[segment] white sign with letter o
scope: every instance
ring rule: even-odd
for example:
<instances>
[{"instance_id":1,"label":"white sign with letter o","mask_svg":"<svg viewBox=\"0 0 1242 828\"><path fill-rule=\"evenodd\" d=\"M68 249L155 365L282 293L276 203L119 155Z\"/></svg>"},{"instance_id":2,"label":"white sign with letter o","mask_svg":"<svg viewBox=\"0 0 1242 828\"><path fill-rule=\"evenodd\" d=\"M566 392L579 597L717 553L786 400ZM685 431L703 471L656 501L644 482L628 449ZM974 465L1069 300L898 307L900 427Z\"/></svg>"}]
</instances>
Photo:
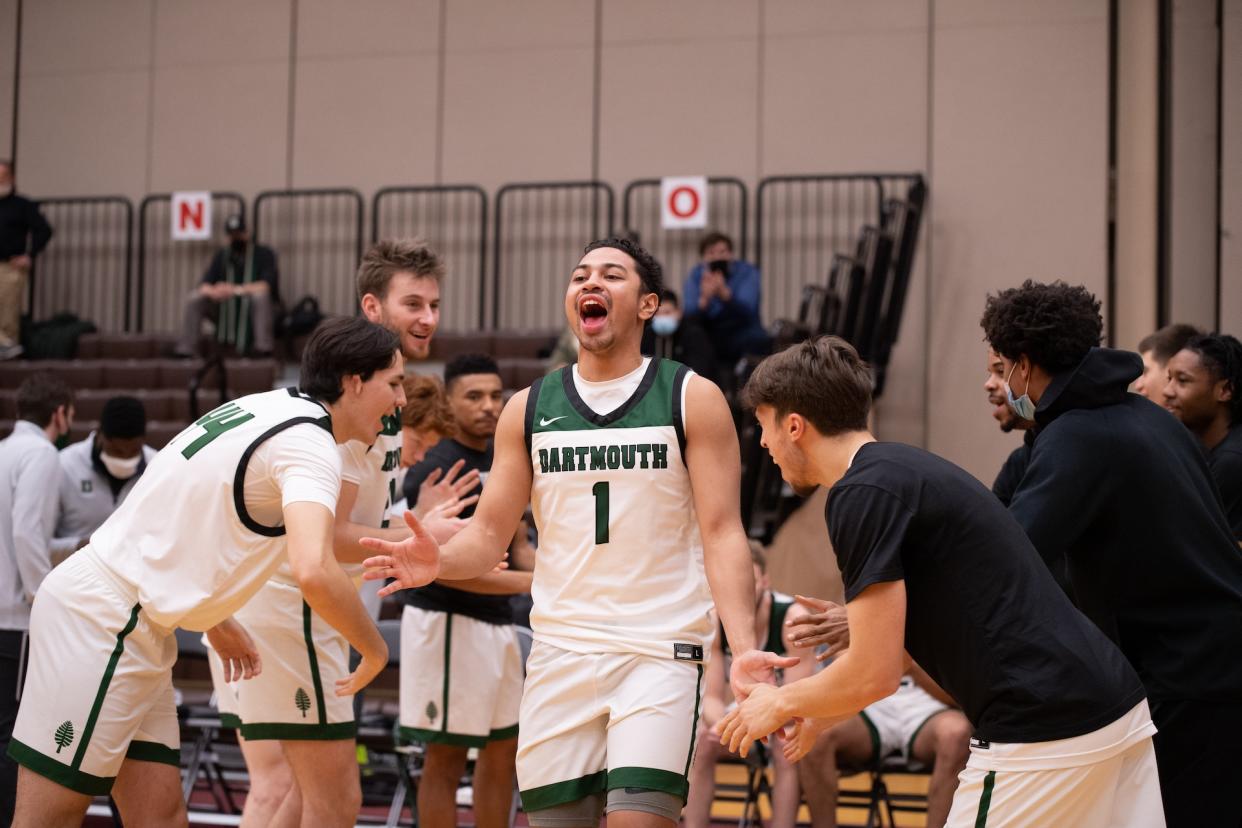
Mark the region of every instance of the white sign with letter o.
<instances>
[{"instance_id":1,"label":"white sign with letter o","mask_svg":"<svg viewBox=\"0 0 1242 828\"><path fill-rule=\"evenodd\" d=\"M171 198L171 236L173 240L210 240L212 233L212 200L210 192L174 192Z\"/></svg>"},{"instance_id":2,"label":"white sign with letter o","mask_svg":"<svg viewBox=\"0 0 1242 828\"><path fill-rule=\"evenodd\" d=\"M707 227L708 213L708 189L706 176L684 176L682 177L666 177L661 180L661 225L663 229L701 229Z\"/></svg>"}]
</instances>

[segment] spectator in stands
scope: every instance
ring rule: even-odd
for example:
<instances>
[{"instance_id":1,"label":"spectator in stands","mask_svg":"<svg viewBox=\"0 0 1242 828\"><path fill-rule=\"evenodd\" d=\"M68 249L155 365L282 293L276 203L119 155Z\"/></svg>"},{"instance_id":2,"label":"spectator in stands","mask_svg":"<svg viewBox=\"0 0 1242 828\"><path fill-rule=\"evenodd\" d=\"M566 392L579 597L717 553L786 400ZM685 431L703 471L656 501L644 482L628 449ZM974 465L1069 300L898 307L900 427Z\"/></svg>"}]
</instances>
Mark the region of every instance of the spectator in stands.
<instances>
[{"instance_id":1,"label":"spectator in stands","mask_svg":"<svg viewBox=\"0 0 1242 828\"><path fill-rule=\"evenodd\" d=\"M1203 332L1191 325L1182 323L1174 323L1163 327L1142 339L1138 346L1138 351L1143 361L1143 372L1133 385L1133 391L1146 397L1159 405L1165 405L1163 391L1168 381L1167 364L1171 357L1183 348L1190 339Z\"/></svg>"},{"instance_id":2,"label":"spectator in stands","mask_svg":"<svg viewBox=\"0 0 1242 828\"><path fill-rule=\"evenodd\" d=\"M1097 347L1103 330L1098 301L1084 287L1030 282L988 297L982 323L987 340L1005 361L1009 404L1023 417L1034 419L1040 429L1028 467L1009 508L1046 561L1066 559L1075 602L1121 649L1144 682L1158 733L1155 742L1166 816L1170 825L1233 825L1242 820L1242 806L1236 796L1236 746L1242 739L1242 660L1219 655L1242 651L1242 559L1218 500L1201 446L1166 411L1126 389L1142 373L1142 361L1134 353Z\"/></svg>"},{"instance_id":3,"label":"spectator in stands","mask_svg":"<svg viewBox=\"0 0 1242 828\"><path fill-rule=\"evenodd\" d=\"M1199 440L1204 450L1228 520L1236 540L1242 543L1242 343L1232 335L1212 334L1193 338L1168 361L1168 381L1163 391L1166 406Z\"/></svg>"},{"instance_id":4,"label":"spectator in stands","mask_svg":"<svg viewBox=\"0 0 1242 828\"><path fill-rule=\"evenodd\" d=\"M31 603L39 586L52 567L50 553L57 508L60 468L55 444L69 433L73 417L72 393L64 382L46 373L33 374L19 386L16 400L18 420L11 435L0 442L0 825L9 825L14 815L17 767L7 752L18 709L27 657L27 635Z\"/></svg>"},{"instance_id":5,"label":"spectator in stands","mask_svg":"<svg viewBox=\"0 0 1242 828\"><path fill-rule=\"evenodd\" d=\"M689 779L690 788L682 823L689 828L709 828L715 791L716 765L720 758L729 755L713 728L732 705L733 699L729 687L727 658L732 657L721 629L713 642L711 657L706 666L702 712L695 741L695 757ZM786 646L783 634L785 621L798 619L804 610L790 596L772 591L768 575L766 552L757 542L751 541L751 555L755 584L755 640L764 642L759 648L781 655L803 656L800 663L783 671L782 681L792 681L812 674L815 664L812 650L800 652ZM772 741L768 750L773 770L771 828L794 828L800 803L798 772Z\"/></svg>"},{"instance_id":6,"label":"spectator in stands","mask_svg":"<svg viewBox=\"0 0 1242 828\"><path fill-rule=\"evenodd\" d=\"M86 439L65 448L58 456L61 468L58 518L52 547L54 563L58 563L89 540L90 536L124 500L157 452L145 444L146 414L143 402L133 397L118 395L105 403L100 419L99 431L90 433Z\"/></svg>"},{"instance_id":7,"label":"spectator in stands","mask_svg":"<svg viewBox=\"0 0 1242 828\"><path fill-rule=\"evenodd\" d=\"M14 164L8 160L0 160L0 359L8 359L21 355L20 334L21 309L27 292L27 279L34 259L46 246L52 235L52 229L33 201L17 194L14 188Z\"/></svg>"},{"instance_id":8,"label":"spectator in stands","mask_svg":"<svg viewBox=\"0 0 1242 828\"><path fill-rule=\"evenodd\" d=\"M759 270L753 264L735 258L733 240L723 233L710 232L700 242L701 261L692 268L685 281L684 294L688 314L696 317L708 334L718 361L728 369L743 356L768 354L773 344L760 319L761 284Z\"/></svg>"},{"instance_id":9,"label":"spectator in stands","mask_svg":"<svg viewBox=\"0 0 1242 828\"><path fill-rule=\"evenodd\" d=\"M182 333L174 351L174 355L187 358L195 355L203 318L216 324L216 338L222 343L233 345L239 353L248 353L258 357L269 356L273 350L274 308L279 301L278 278L276 255L271 248L251 241L244 219L239 213L226 218L225 227L229 237L229 245L217 251L199 285L187 298Z\"/></svg>"},{"instance_id":10,"label":"spectator in stands","mask_svg":"<svg viewBox=\"0 0 1242 828\"><path fill-rule=\"evenodd\" d=\"M641 347L644 356L656 356L681 362L702 376L714 380L716 369L711 342L706 333L693 317L684 317L677 293L669 289L664 289L659 308L644 332Z\"/></svg>"},{"instance_id":11,"label":"spectator in stands","mask_svg":"<svg viewBox=\"0 0 1242 828\"><path fill-rule=\"evenodd\" d=\"M1012 451L993 483L992 490L1003 503L1008 506L1014 490L1021 479L1029 462L1031 447L1034 441L1033 421L1023 419L1017 416L1007 404L1004 389L1004 364L997 352L988 348L988 375L984 386L989 401L993 406L992 416L998 421L1001 431L1007 433L1017 430L1023 431L1023 443Z\"/></svg>"},{"instance_id":12,"label":"spectator in stands","mask_svg":"<svg viewBox=\"0 0 1242 828\"><path fill-rule=\"evenodd\" d=\"M911 673L902 678L898 690L892 695L870 705L856 716L822 732L798 764L802 788L810 811L812 828L836 828L839 768L858 770L877 767L887 759L896 758L907 767L916 770L932 769L927 794L926 828L941 828L945 825L957 787L958 774L965 768L969 754L972 726L953 701L915 664ZM795 743L790 743L787 758L796 760L801 751Z\"/></svg>"},{"instance_id":13,"label":"spectator in stands","mask_svg":"<svg viewBox=\"0 0 1242 828\"><path fill-rule=\"evenodd\" d=\"M509 596L530 591L531 573L510 569L467 581L439 582L400 593L407 604L402 614L400 733L427 746L417 798L419 822L423 828L453 828L456 824L456 793L471 746L480 749L474 776L473 802L478 828L507 828L514 787L518 713L523 681L522 661ZM445 368L445 389L453 416L454 434L429 450L424 460L408 469L403 489L413 509L421 505L423 483L438 472L447 476L463 462L481 486L492 466L494 435L503 403L500 369L491 357L468 353L452 360ZM466 519L473 513L473 503L461 513ZM450 636L452 657L447 658Z\"/></svg>"}]
</instances>

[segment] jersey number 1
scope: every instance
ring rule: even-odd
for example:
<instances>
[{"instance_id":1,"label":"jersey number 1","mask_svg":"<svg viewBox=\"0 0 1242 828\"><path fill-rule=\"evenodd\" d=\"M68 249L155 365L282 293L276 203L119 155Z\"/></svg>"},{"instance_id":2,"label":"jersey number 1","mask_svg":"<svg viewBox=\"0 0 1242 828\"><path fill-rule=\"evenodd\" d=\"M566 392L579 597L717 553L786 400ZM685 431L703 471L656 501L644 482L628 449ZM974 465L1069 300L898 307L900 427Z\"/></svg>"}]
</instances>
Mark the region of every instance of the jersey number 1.
<instances>
[{"instance_id":1,"label":"jersey number 1","mask_svg":"<svg viewBox=\"0 0 1242 828\"><path fill-rule=\"evenodd\" d=\"M596 545L609 543L609 482L602 481L594 484L592 488L592 493L595 499L595 541Z\"/></svg>"}]
</instances>

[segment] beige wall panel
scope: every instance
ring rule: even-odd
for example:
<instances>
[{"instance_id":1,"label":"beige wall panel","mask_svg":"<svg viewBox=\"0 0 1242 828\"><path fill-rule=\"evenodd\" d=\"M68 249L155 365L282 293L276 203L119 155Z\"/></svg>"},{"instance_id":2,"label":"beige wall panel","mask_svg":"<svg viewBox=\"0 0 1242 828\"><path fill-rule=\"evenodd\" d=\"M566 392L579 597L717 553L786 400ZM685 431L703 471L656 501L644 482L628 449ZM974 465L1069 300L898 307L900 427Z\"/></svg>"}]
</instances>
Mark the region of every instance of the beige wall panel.
<instances>
[{"instance_id":1,"label":"beige wall panel","mask_svg":"<svg viewBox=\"0 0 1242 828\"><path fill-rule=\"evenodd\" d=\"M490 190L506 182L589 178L591 171L592 91L593 51L589 48L551 49L447 53L442 181L477 183Z\"/></svg>"},{"instance_id":2,"label":"beige wall panel","mask_svg":"<svg viewBox=\"0 0 1242 828\"><path fill-rule=\"evenodd\" d=\"M671 3L666 0L603 0L603 38L604 44L625 43L654 43L713 40L753 39L756 35L760 3L756 0L681 0ZM725 63L734 60L725 46L724 51L717 53L716 63Z\"/></svg>"},{"instance_id":3,"label":"beige wall panel","mask_svg":"<svg viewBox=\"0 0 1242 828\"><path fill-rule=\"evenodd\" d=\"M764 75L762 175L869 170L918 170L926 161L927 38L925 13L920 17L925 29L895 28L888 32L872 31L831 36L769 36L766 42ZM885 71L862 71L862 67L881 62Z\"/></svg>"},{"instance_id":4,"label":"beige wall panel","mask_svg":"<svg viewBox=\"0 0 1242 828\"><path fill-rule=\"evenodd\" d=\"M14 62L13 57L16 44L17 0L0 0L0 157L7 158L11 156L12 152Z\"/></svg>"},{"instance_id":5,"label":"beige wall panel","mask_svg":"<svg viewBox=\"0 0 1242 828\"><path fill-rule=\"evenodd\" d=\"M926 33L928 0L883 0L879 2L861 3L850 0L777 0L764 3L765 31L768 36L807 36L830 35L838 36L908 30Z\"/></svg>"},{"instance_id":6,"label":"beige wall panel","mask_svg":"<svg viewBox=\"0 0 1242 828\"><path fill-rule=\"evenodd\" d=\"M933 269L929 447L989 483L1016 441L1001 435L990 418L981 387L984 350L979 322L986 294L1031 278L1083 284L1101 296L1105 286L1107 147L1107 3L1103 1L1038 4L954 0L936 4L933 107Z\"/></svg>"},{"instance_id":7,"label":"beige wall panel","mask_svg":"<svg viewBox=\"0 0 1242 828\"><path fill-rule=\"evenodd\" d=\"M293 178L294 187L354 187L368 196L379 187L408 183L428 183L434 179L435 109L437 60L434 55L365 59L326 59L299 61L296 88Z\"/></svg>"},{"instance_id":8,"label":"beige wall panel","mask_svg":"<svg viewBox=\"0 0 1242 828\"><path fill-rule=\"evenodd\" d=\"M438 51L439 0L364 0L360 2L344 2L340 0L298 0L298 41L297 48L299 59L306 57L347 56L377 57L405 55Z\"/></svg>"},{"instance_id":9,"label":"beige wall panel","mask_svg":"<svg viewBox=\"0 0 1242 828\"><path fill-rule=\"evenodd\" d=\"M1242 1L1226 0L1224 4L1224 49L1222 112L1222 191L1220 252L1221 256L1221 295L1220 318L1223 331L1242 337Z\"/></svg>"},{"instance_id":10,"label":"beige wall panel","mask_svg":"<svg viewBox=\"0 0 1242 828\"><path fill-rule=\"evenodd\" d=\"M1210 329L1215 321L1215 276L1217 237L1214 219L1217 207L1217 176L1216 161L1217 111L1216 0L1174 0L1171 60L1171 78L1169 226L1169 322L1186 322Z\"/></svg>"},{"instance_id":11,"label":"beige wall panel","mask_svg":"<svg viewBox=\"0 0 1242 828\"><path fill-rule=\"evenodd\" d=\"M530 2L498 4L481 0L462 0L448 5L443 136L442 182L479 183L489 190L509 181L586 178L591 174L594 4L566 0L534 0Z\"/></svg>"},{"instance_id":12,"label":"beige wall panel","mask_svg":"<svg viewBox=\"0 0 1242 828\"><path fill-rule=\"evenodd\" d=\"M28 0L23 5L23 76L30 76L88 71L144 68L149 64L151 0L95 0L91 3L80 0Z\"/></svg>"},{"instance_id":13,"label":"beige wall panel","mask_svg":"<svg viewBox=\"0 0 1242 828\"><path fill-rule=\"evenodd\" d=\"M156 65L220 64L233 65L288 59L291 13L290 0L213 0L209 3L198 0L158 0L156 14Z\"/></svg>"},{"instance_id":14,"label":"beige wall panel","mask_svg":"<svg viewBox=\"0 0 1242 828\"><path fill-rule=\"evenodd\" d=\"M753 37L724 40L690 40L642 45L607 45L603 47L600 146L600 175L620 189L633 178L669 175L731 175L748 178L755 165L756 73L757 45ZM730 59L719 60L725 50Z\"/></svg>"},{"instance_id":15,"label":"beige wall panel","mask_svg":"<svg viewBox=\"0 0 1242 828\"><path fill-rule=\"evenodd\" d=\"M23 191L40 197L103 194L121 194L136 199L142 196L146 165L146 119L148 72L98 72L81 74L23 77L20 105L18 160Z\"/></svg>"},{"instance_id":16,"label":"beige wall panel","mask_svg":"<svg viewBox=\"0 0 1242 828\"><path fill-rule=\"evenodd\" d=\"M184 189L235 189L248 197L261 189L284 187L285 177L288 69L286 62L264 63L168 67L158 69L155 77L153 145L151 149L151 190L155 192Z\"/></svg>"},{"instance_id":17,"label":"beige wall panel","mask_svg":"<svg viewBox=\"0 0 1242 828\"><path fill-rule=\"evenodd\" d=\"M594 3L580 0L522 0L518 2L497 2L493 0L450 0L448 4L447 43L449 51L492 53L533 48L591 48L594 40Z\"/></svg>"},{"instance_id":18,"label":"beige wall panel","mask_svg":"<svg viewBox=\"0 0 1242 828\"><path fill-rule=\"evenodd\" d=\"M1158 204L1159 81L1158 76L1159 30L1158 0L1134 0L1119 5L1118 28L1116 243L1116 326L1114 345L1132 349L1156 327Z\"/></svg>"}]
</instances>

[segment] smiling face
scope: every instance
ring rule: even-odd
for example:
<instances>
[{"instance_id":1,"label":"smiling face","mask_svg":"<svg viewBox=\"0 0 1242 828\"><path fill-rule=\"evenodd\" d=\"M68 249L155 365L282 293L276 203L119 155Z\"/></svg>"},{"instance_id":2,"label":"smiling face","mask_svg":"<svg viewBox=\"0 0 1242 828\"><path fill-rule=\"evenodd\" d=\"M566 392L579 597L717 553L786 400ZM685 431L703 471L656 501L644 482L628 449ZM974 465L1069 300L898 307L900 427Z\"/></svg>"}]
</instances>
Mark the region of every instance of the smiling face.
<instances>
[{"instance_id":1,"label":"smiling face","mask_svg":"<svg viewBox=\"0 0 1242 828\"><path fill-rule=\"evenodd\" d=\"M1218 416L1228 417L1228 401L1231 397L1225 379L1215 380L1196 351L1183 349L1170 358L1167 368L1168 380L1162 389L1163 404L1189 429L1197 434L1206 430Z\"/></svg>"},{"instance_id":2,"label":"smiling face","mask_svg":"<svg viewBox=\"0 0 1242 828\"><path fill-rule=\"evenodd\" d=\"M655 314L659 303L656 293L644 293L634 259L623 251L615 248L600 247L584 255L572 273L565 300L565 308L570 327L584 350L596 353L606 351L621 342L639 342L645 322Z\"/></svg>"},{"instance_id":3,"label":"smiling face","mask_svg":"<svg viewBox=\"0 0 1242 828\"><path fill-rule=\"evenodd\" d=\"M389 280L386 293L382 299L371 293L365 295L361 302L363 313L369 320L383 325L399 335L403 357L410 360L424 359L428 356L431 340L438 326L440 311L440 283L436 279L405 272L397 272Z\"/></svg>"},{"instance_id":4,"label":"smiling face","mask_svg":"<svg viewBox=\"0 0 1242 828\"><path fill-rule=\"evenodd\" d=\"M400 352L395 350L392 362L386 368L376 372L364 382L360 375L347 375L342 380L343 395L337 403L346 413L347 439L356 439L369 444L385 428L381 419L392 414L406 402L403 386L404 362Z\"/></svg>"}]
</instances>

